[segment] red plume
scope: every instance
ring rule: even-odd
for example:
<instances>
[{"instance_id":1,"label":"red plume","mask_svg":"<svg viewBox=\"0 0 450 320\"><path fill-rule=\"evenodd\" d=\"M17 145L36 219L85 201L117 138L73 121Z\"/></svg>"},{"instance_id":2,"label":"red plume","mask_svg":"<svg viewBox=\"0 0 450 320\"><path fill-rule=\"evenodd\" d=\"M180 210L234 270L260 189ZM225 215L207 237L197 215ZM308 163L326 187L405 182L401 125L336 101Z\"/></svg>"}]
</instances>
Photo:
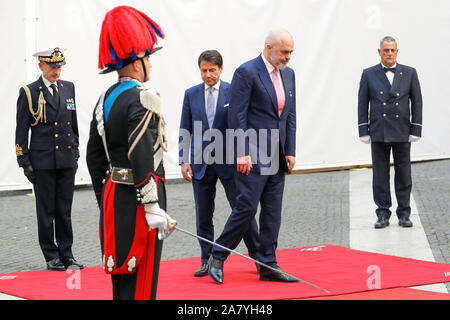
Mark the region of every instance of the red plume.
<instances>
[{"instance_id":1,"label":"red plume","mask_svg":"<svg viewBox=\"0 0 450 320\"><path fill-rule=\"evenodd\" d=\"M122 60L129 58L136 58L136 55L144 51L152 52L154 46L157 42L157 36L164 38L165 36L158 24L157 24L145 14L129 6L119 6L106 13L103 23L100 36L99 55L99 61L98 66L100 70L115 65L119 70L122 66Z\"/></svg>"}]
</instances>

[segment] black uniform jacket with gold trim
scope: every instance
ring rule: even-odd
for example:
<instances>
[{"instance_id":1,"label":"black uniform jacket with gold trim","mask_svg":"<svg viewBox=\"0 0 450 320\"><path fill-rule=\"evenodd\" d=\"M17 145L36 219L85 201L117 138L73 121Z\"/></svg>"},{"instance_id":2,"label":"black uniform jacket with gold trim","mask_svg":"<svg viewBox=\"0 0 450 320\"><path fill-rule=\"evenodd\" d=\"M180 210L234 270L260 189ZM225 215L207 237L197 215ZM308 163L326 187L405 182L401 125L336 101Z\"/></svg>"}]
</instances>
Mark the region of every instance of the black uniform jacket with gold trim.
<instances>
[{"instance_id":1,"label":"black uniform jacket with gold trim","mask_svg":"<svg viewBox=\"0 0 450 320\"><path fill-rule=\"evenodd\" d=\"M131 256L139 262L143 247L139 245L139 239L145 239L148 229L143 214L143 202L141 196L142 189L152 182L157 184L157 198L147 202L158 202L162 209L166 210L166 201L164 185L164 172L162 162L155 171L154 164L154 144L158 136L158 127L159 117L154 114L147 128L128 159L128 151L133 144L137 135L134 134L128 139L143 118L147 110L142 105L140 101L140 89L132 88L121 93L112 105L106 122L104 126L108 151L112 167L119 168L127 168L133 170L134 184L128 184L114 183L114 187L110 187L112 183L108 167L108 162L101 137L98 133L96 115L94 111L87 148L87 163L94 189L100 209L100 237L102 252L106 257L104 262L108 271L109 261L118 273L135 271L125 267ZM111 91L118 85L116 84L106 91L105 101ZM114 252L106 253L113 243ZM113 206L113 218L109 208Z\"/></svg>"},{"instance_id":2,"label":"black uniform jacket with gold trim","mask_svg":"<svg viewBox=\"0 0 450 320\"><path fill-rule=\"evenodd\" d=\"M359 136L370 135L372 142L380 142L391 143L408 142L409 135L421 137L422 125L422 98L420 86L416 70L408 66L397 64L392 86L383 70L381 63L374 66L366 69L362 73L358 97L358 124Z\"/></svg>"},{"instance_id":3,"label":"black uniform jacket with gold trim","mask_svg":"<svg viewBox=\"0 0 450 320\"><path fill-rule=\"evenodd\" d=\"M59 96L59 101L56 100L45 85L41 76L38 80L28 85L31 94L33 110L37 111L39 95L41 91L46 102L45 109L45 122L40 122L34 126L30 126L35 122L30 112L27 96L23 88L20 89L19 96L17 102L16 127L15 138L17 160L20 167L31 164L34 169L49 170L54 169L75 168L79 157L79 136L76 109L74 83L61 80L57 81ZM31 127L31 137L29 142L29 131Z\"/></svg>"},{"instance_id":4,"label":"black uniform jacket with gold trim","mask_svg":"<svg viewBox=\"0 0 450 320\"><path fill-rule=\"evenodd\" d=\"M107 120L104 126L105 130L108 151L110 158L112 167L132 169L135 188L139 190L144 185L148 182L152 174L164 179L164 170L161 163L155 171L154 164L154 157L153 146L158 136L158 125L159 117L156 115L153 116L145 133L139 141L131 155L131 159L128 159L128 151L133 142L136 137L135 133L129 141L129 136L139 124L147 110L142 105L140 101L140 89L136 88L132 88L125 91L118 96L112 106ZM100 197L103 187L103 180L106 178L108 169L108 162L101 137L98 132L95 111L91 122L89 138L87 148L87 163L93 186L95 192L100 205ZM105 97L105 101L111 92L119 84L116 84L107 90Z\"/></svg>"}]
</instances>

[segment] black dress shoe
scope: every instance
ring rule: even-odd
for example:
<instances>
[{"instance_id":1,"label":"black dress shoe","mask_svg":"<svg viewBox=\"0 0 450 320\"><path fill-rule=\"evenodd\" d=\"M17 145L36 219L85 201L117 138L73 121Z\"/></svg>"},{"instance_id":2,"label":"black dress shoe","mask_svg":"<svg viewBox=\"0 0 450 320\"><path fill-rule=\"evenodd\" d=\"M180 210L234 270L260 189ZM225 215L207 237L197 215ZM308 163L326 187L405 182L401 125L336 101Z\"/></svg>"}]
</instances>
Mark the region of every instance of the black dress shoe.
<instances>
[{"instance_id":1,"label":"black dress shoe","mask_svg":"<svg viewBox=\"0 0 450 320\"><path fill-rule=\"evenodd\" d=\"M404 227L412 227L413 225L409 218L399 218L399 226Z\"/></svg>"},{"instance_id":2,"label":"black dress shoe","mask_svg":"<svg viewBox=\"0 0 450 320\"><path fill-rule=\"evenodd\" d=\"M208 262L209 266L208 271L209 276L218 284L222 284L223 282L224 277L223 270L223 265L224 261L216 259L215 259L211 256Z\"/></svg>"},{"instance_id":3,"label":"black dress shoe","mask_svg":"<svg viewBox=\"0 0 450 320\"><path fill-rule=\"evenodd\" d=\"M47 262L47 268L48 270L57 271L65 271L66 269L66 268L62 261L58 258L55 258Z\"/></svg>"},{"instance_id":4,"label":"black dress shoe","mask_svg":"<svg viewBox=\"0 0 450 320\"><path fill-rule=\"evenodd\" d=\"M379 217L377 221L374 226L377 229L384 228L390 225L389 220L384 217Z\"/></svg>"},{"instance_id":5,"label":"black dress shoe","mask_svg":"<svg viewBox=\"0 0 450 320\"><path fill-rule=\"evenodd\" d=\"M259 274L261 267L258 263L255 262L256 269ZM259 261L259 259L254 259L257 261Z\"/></svg>"},{"instance_id":6,"label":"black dress shoe","mask_svg":"<svg viewBox=\"0 0 450 320\"><path fill-rule=\"evenodd\" d=\"M206 263L204 264L202 264L202 265L194 274L195 277L200 277L207 276L208 274L208 264Z\"/></svg>"},{"instance_id":7,"label":"black dress shoe","mask_svg":"<svg viewBox=\"0 0 450 320\"><path fill-rule=\"evenodd\" d=\"M266 267L261 267L260 275L260 279L259 280L263 281L267 281L288 282L292 283L296 282L299 282L299 280L295 278L284 273L277 272L273 270L265 268ZM273 267L278 270L282 271L280 267L276 266L278 267Z\"/></svg>"},{"instance_id":8,"label":"black dress shoe","mask_svg":"<svg viewBox=\"0 0 450 320\"><path fill-rule=\"evenodd\" d=\"M63 258L61 259L64 264L65 267L68 268L72 269L76 269L80 270L84 268L84 266L76 261L74 258Z\"/></svg>"}]
</instances>

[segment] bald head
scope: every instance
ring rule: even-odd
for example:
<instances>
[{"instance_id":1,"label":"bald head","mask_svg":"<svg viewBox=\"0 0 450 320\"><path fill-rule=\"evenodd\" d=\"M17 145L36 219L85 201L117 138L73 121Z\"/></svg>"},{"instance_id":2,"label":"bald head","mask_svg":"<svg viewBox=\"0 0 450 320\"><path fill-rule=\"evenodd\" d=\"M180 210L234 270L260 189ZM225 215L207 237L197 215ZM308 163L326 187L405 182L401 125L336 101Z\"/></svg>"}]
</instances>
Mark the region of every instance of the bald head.
<instances>
[{"instance_id":1,"label":"bald head","mask_svg":"<svg viewBox=\"0 0 450 320\"><path fill-rule=\"evenodd\" d=\"M292 36L287 30L283 29L274 29L270 31L265 40L265 44L275 45L276 44L280 44L284 41L292 41L293 43L293 38Z\"/></svg>"},{"instance_id":2,"label":"bald head","mask_svg":"<svg viewBox=\"0 0 450 320\"><path fill-rule=\"evenodd\" d=\"M287 30L283 29L275 29L270 31L270 32L266 38L265 43L264 51L263 53L267 61L269 61L275 68L280 69L284 69L287 65L290 60L291 55L294 50L294 40L291 34Z\"/></svg>"}]
</instances>

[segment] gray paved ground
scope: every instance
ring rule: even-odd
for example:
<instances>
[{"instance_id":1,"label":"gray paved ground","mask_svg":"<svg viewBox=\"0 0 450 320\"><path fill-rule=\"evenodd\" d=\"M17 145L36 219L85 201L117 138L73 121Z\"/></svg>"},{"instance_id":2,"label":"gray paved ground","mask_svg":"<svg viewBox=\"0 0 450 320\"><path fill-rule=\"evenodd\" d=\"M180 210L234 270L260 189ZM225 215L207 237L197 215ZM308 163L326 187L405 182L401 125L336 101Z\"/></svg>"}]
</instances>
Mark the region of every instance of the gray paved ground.
<instances>
[{"instance_id":1,"label":"gray paved ground","mask_svg":"<svg viewBox=\"0 0 450 320\"><path fill-rule=\"evenodd\" d=\"M418 163L413 166L413 194L422 224L426 234L435 258L436 262L450 263L450 159L443 161L437 161L422 163Z\"/></svg>"},{"instance_id":2,"label":"gray paved ground","mask_svg":"<svg viewBox=\"0 0 450 320\"><path fill-rule=\"evenodd\" d=\"M284 196L282 225L279 238L278 249L325 244L331 244L349 247L349 171L336 171L320 173L291 175L287 176ZM436 261L446 263L450 262L450 169L450 160L440 160L413 164L413 193L422 223ZM3 193L0 198L0 273L5 273L45 269L45 263L38 245L34 198L27 194L12 195ZM73 252L76 259L87 266L100 265L100 250L98 238L98 211L92 190L86 187L75 192L72 218L74 234ZM180 227L195 232L194 202L191 185L187 183L167 183L168 203L168 211L179 223ZM162 260L167 260L199 256L199 246L197 240L184 234L176 232L165 241ZM225 199L223 188L218 184L215 219L216 237L221 230L231 209ZM245 246L241 243L237 250L246 252Z\"/></svg>"}]
</instances>

